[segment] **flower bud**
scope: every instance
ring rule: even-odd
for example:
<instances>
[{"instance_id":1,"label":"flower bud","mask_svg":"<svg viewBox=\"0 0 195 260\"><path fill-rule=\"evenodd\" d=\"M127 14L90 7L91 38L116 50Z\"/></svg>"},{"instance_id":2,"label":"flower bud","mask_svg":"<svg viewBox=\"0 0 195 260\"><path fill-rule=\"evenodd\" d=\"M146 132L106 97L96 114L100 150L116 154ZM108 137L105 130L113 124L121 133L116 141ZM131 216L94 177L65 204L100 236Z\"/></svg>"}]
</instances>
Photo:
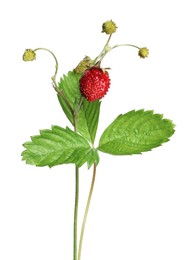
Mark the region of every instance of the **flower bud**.
<instances>
[{"instance_id":1,"label":"flower bud","mask_svg":"<svg viewBox=\"0 0 195 260\"><path fill-rule=\"evenodd\" d=\"M26 61L32 61L36 59L36 53L31 49L26 49L23 55L23 60Z\"/></svg>"},{"instance_id":2,"label":"flower bud","mask_svg":"<svg viewBox=\"0 0 195 260\"><path fill-rule=\"evenodd\" d=\"M140 48L138 54L140 57L140 58L144 58L148 57L149 53L149 52L148 48L144 47L142 48Z\"/></svg>"},{"instance_id":3,"label":"flower bud","mask_svg":"<svg viewBox=\"0 0 195 260\"><path fill-rule=\"evenodd\" d=\"M104 22L102 26L102 32L105 32L107 34L111 34L115 32L116 32L117 27L115 23L111 20Z\"/></svg>"}]
</instances>

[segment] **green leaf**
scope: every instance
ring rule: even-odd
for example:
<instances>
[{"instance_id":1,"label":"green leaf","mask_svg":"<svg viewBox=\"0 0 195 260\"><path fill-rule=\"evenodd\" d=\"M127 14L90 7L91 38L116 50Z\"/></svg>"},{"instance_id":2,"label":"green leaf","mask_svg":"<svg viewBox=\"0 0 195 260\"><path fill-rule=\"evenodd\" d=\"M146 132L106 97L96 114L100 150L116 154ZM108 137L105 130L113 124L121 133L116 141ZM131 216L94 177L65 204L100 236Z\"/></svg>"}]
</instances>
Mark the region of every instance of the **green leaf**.
<instances>
[{"instance_id":1,"label":"green leaf","mask_svg":"<svg viewBox=\"0 0 195 260\"><path fill-rule=\"evenodd\" d=\"M78 119L78 130L82 136L84 136L87 140L93 144L95 139L97 129L99 118L100 106L101 102L98 100L97 100L93 102L88 102L85 98L83 101L83 105L79 114Z\"/></svg>"},{"instance_id":2,"label":"green leaf","mask_svg":"<svg viewBox=\"0 0 195 260\"><path fill-rule=\"evenodd\" d=\"M171 121L167 119L163 119L163 115L155 114L151 111L138 110L138 111L133 110L123 115L120 115L109 125L100 138L98 150L107 153L115 155L127 155L138 154L142 152L149 151L153 148L160 146L163 143L169 141L169 137L173 135L174 131L174 125Z\"/></svg>"},{"instance_id":3,"label":"green leaf","mask_svg":"<svg viewBox=\"0 0 195 260\"><path fill-rule=\"evenodd\" d=\"M58 126L52 126L52 130L41 130L39 135L31 137L31 142L25 142L23 146L27 149L22 152L23 159L26 163L38 166L48 166L50 167L66 163L74 163L77 167L81 167L86 161L90 167L95 161L97 164L97 156L94 155L94 150L90 146L88 142L81 136L68 128L65 129Z\"/></svg>"},{"instance_id":4,"label":"green leaf","mask_svg":"<svg viewBox=\"0 0 195 260\"><path fill-rule=\"evenodd\" d=\"M93 144L94 142L98 124L100 107L100 101L98 100L94 102L88 102L84 97L83 100L83 104L80 111L78 115L78 122L77 129L80 134L86 139ZM75 109L75 106L80 99L81 97L79 86L79 80L81 76L81 74L76 73L72 71L70 71L67 76L64 75L61 79L59 85L59 89L63 90L64 94L65 95L73 110ZM63 98L59 95L58 94L58 99L63 110L72 125L74 125L73 115L72 114L66 103Z\"/></svg>"},{"instance_id":5,"label":"green leaf","mask_svg":"<svg viewBox=\"0 0 195 260\"><path fill-rule=\"evenodd\" d=\"M76 100L79 100L81 95L80 93L79 86L79 80L81 76L81 74L76 73L72 71L69 71L67 75L63 75L63 77L61 78L59 83L58 86L60 90L63 90L63 92L67 99L72 109L74 109L75 104ZM74 123L73 116L71 112L63 98L58 94L58 99L63 110L69 120L73 125Z\"/></svg>"},{"instance_id":6,"label":"green leaf","mask_svg":"<svg viewBox=\"0 0 195 260\"><path fill-rule=\"evenodd\" d=\"M99 160L99 155L97 149L92 149L90 150L90 154L89 158L90 158L87 163L88 164L88 168L89 168L95 163L97 165L98 165L100 158Z\"/></svg>"}]
</instances>

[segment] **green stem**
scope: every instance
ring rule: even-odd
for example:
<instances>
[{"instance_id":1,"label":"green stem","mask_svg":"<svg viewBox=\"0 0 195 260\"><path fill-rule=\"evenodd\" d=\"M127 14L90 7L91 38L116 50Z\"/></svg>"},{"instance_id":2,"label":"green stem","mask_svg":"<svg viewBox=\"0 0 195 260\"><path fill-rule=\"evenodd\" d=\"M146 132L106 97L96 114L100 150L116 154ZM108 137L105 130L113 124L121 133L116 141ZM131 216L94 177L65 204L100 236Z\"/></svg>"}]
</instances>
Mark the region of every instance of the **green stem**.
<instances>
[{"instance_id":1,"label":"green stem","mask_svg":"<svg viewBox=\"0 0 195 260\"><path fill-rule=\"evenodd\" d=\"M74 111L71 106L67 98L64 94L63 90L58 88L56 84L53 85L53 86L55 90L58 94L60 96L63 98L66 104L73 116L74 116Z\"/></svg>"},{"instance_id":2,"label":"green stem","mask_svg":"<svg viewBox=\"0 0 195 260\"><path fill-rule=\"evenodd\" d=\"M109 52L115 48L123 46L133 47L139 49L140 49L138 46L130 44L119 44L112 47L109 47L108 45L110 38L109 38L107 42L107 43L102 51L98 57L94 60L95 62L93 63L98 64L99 64L108 52ZM111 38L111 35L110 36Z\"/></svg>"},{"instance_id":3,"label":"green stem","mask_svg":"<svg viewBox=\"0 0 195 260\"><path fill-rule=\"evenodd\" d=\"M138 46L130 44L118 44L112 47L108 47L110 46L108 45L110 41L112 35L113 34L109 35L109 37L103 49L97 57L93 60L93 64L98 65L96 64L100 64L100 63L107 53L114 49L115 48L123 46L133 47L139 49L141 49Z\"/></svg>"},{"instance_id":4,"label":"green stem","mask_svg":"<svg viewBox=\"0 0 195 260\"><path fill-rule=\"evenodd\" d=\"M76 170L75 173L75 199L74 216L74 229L73 236L74 234L73 243L73 260L77 260L77 230L78 214L78 210L79 194L79 168L77 167L74 169Z\"/></svg>"},{"instance_id":5,"label":"green stem","mask_svg":"<svg viewBox=\"0 0 195 260\"><path fill-rule=\"evenodd\" d=\"M138 46L130 44L118 44L114 46L113 45L112 49L123 46L136 47L134 48L140 49Z\"/></svg>"},{"instance_id":6,"label":"green stem","mask_svg":"<svg viewBox=\"0 0 195 260\"><path fill-rule=\"evenodd\" d=\"M46 48L37 48L33 51L37 52L35 51L39 50L43 50L48 52L52 55L55 60L56 65L55 66L56 69L55 72L54 76L52 76L52 80L55 85L56 85L56 77L58 70L58 62L56 57L53 52Z\"/></svg>"},{"instance_id":7,"label":"green stem","mask_svg":"<svg viewBox=\"0 0 195 260\"><path fill-rule=\"evenodd\" d=\"M82 225L80 237L78 253L78 260L82 259L81 258L81 255L83 239L85 228L87 217L89 209L91 199L93 191L95 181L96 173L96 164L94 163L93 175L90 189L87 202L85 211L83 220Z\"/></svg>"},{"instance_id":8,"label":"green stem","mask_svg":"<svg viewBox=\"0 0 195 260\"><path fill-rule=\"evenodd\" d=\"M63 90L59 89L56 82L56 78L58 70L58 62L56 57L53 52L46 48L37 48L33 51L35 52L39 50L43 50L49 52L53 57L55 61L55 72L53 76L51 77L53 84L53 86L55 90L58 94L59 95L63 98L70 111L72 114L72 116L74 112L68 100L64 94Z\"/></svg>"},{"instance_id":9,"label":"green stem","mask_svg":"<svg viewBox=\"0 0 195 260\"><path fill-rule=\"evenodd\" d=\"M74 212L74 216L73 233L73 260L77 260L77 235L78 217L78 213L79 195L79 169L75 164L75 199ZM74 125L74 131L77 132L77 127L78 121L77 112L75 111L73 111Z\"/></svg>"},{"instance_id":10,"label":"green stem","mask_svg":"<svg viewBox=\"0 0 195 260\"><path fill-rule=\"evenodd\" d=\"M93 64L97 64L97 63L101 62L101 61L106 54L107 53L106 49L110 41L112 35L113 34L109 35L109 37L104 47L98 56L94 59Z\"/></svg>"}]
</instances>

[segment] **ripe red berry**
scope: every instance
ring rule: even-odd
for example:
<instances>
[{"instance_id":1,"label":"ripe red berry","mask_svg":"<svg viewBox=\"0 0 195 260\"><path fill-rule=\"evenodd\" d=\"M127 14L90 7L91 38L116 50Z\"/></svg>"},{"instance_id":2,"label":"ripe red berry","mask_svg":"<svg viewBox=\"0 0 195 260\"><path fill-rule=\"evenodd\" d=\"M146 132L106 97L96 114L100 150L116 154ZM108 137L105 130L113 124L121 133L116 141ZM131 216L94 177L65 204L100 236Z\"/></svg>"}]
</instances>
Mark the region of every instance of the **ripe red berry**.
<instances>
[{"instance_id":1,"label":"ripe red berry","mask_svg":"<svg viewBox=\"0 0 195 260\"><path fill-rule=\"evenodd\" d=\"M96 100L101 99L107 92L110 86L110 81L109 76L107 71L105 71L98 67L93 67L87 70L86 70L80 80L80 89L81 93L88 101L92 102Z\"/></svg>"}]
</instances>

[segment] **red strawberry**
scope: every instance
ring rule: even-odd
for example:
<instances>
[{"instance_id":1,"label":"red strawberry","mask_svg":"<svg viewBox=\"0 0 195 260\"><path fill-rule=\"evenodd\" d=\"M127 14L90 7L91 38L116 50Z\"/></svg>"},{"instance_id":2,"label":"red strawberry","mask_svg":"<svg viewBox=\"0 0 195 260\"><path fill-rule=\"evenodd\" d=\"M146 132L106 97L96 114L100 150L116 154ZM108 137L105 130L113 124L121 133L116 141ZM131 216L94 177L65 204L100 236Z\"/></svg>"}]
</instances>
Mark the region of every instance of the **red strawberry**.
<instances>
[{"instance_id":1,"label":"red strawberry","mask_svg":"<svg viewBox=\"0 0 195 260\"><path fill-rule=\"evenodd\" d=\"M80 80L80 89L81 93L88 101L92 102L96 100L101 99L107 92L110 86L110 81L109 77L108 72L103 70L99 67L93 67L87 70L86 70Z\"/></svg>"}]
</instances>

